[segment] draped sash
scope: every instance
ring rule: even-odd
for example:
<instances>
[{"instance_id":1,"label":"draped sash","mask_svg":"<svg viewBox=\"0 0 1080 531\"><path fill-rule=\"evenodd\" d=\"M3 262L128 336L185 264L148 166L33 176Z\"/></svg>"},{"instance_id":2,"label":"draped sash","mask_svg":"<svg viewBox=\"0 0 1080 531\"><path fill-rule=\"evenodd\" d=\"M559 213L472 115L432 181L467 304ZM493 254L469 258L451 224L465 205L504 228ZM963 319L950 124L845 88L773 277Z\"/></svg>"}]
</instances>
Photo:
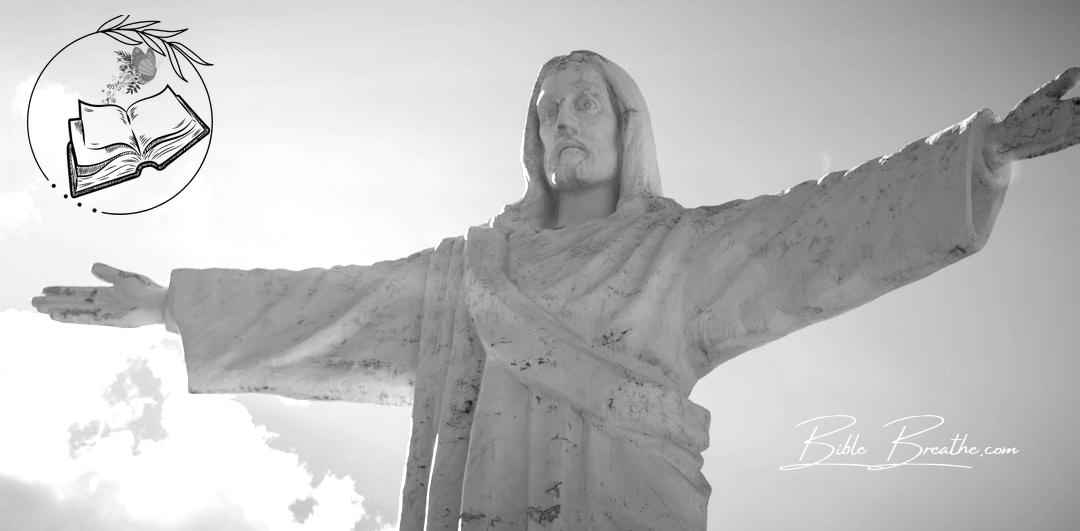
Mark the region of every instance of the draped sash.
<instances>
[{"instance_id":1,"label":"draped sash","mask_svg":"<svg viewBox=\"0 0 1080 531\"><path fill-rule=\"evenodd\" d=\"M703 527L709 487L701 472L701 453L708 445L709 412L678 393L672 385L650 379L650 371L635 357L600 351L522 293L506 275L507 234L493 227L470 228L466 253L465 296L477 335L486 352L487 359L466 470L461 529L690 529Z\"/></svg>"},{"instance_id":2,"label":"draped sash","mask_svg":"<svg viewBox=\"0 0 1080 531\"><path fill-rule=\"evenodd\" d=\"M695 523L672 520L698 512L702 526L709 487L701 473L701 452L708 445L708 411L684 398L669 384L654 380L639 360L599 351L519 290L506 274L507 233L491 227L473 227L466 238L447 238L435 249L428 266L421 326L410 449L402 491L400 529L603 529L661 527L693 528ZM613 501L640 499L642 508L657 504L658 489L690 506L660 513L643 508L629 518Z\"/></svg>"}]
</instances>

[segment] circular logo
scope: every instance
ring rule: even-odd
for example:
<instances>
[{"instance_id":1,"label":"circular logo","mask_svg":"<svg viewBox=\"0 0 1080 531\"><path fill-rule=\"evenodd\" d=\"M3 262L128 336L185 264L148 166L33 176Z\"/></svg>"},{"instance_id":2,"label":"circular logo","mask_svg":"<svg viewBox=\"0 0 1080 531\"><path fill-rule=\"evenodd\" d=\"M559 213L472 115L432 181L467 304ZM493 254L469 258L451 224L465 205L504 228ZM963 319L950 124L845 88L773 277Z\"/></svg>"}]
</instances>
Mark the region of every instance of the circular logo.
<instances>
[{"instance_id":1,"label":"circular logo","mask_svg":"<svg viewBox=\"0 0 1080 531\"><path fill-rule=\"evenodd\" d=\"M26 127L31 153L47 184L75 206L96 214L127 215L150 211L176 198L193 182L208 154L213 130L213 110L209 92L199 68L213 66L180 39L187 29L172 30L161 28L158 21L130 21L130 16L117 16L104 23L95 31L72 40L53 55L40 72L32 88L27 109Z\"/></svg>"}]
</instances>

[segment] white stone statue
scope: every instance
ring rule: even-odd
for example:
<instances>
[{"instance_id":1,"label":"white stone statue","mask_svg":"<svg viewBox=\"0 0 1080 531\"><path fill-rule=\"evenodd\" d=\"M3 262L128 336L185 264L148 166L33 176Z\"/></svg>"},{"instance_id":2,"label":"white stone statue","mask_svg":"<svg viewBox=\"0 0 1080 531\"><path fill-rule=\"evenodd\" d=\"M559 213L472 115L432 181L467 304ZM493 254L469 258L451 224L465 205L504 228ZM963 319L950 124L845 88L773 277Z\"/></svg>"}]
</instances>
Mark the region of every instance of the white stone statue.
<instances>
[{"instance_id":1,"label":"white stone statue","mask_svg":"<svg viewBox=\"0 0 1080 531\"><path fill-rule=\"evenodd\" d=\"M1009 182L1009 162L1057 151L1080 142L1080 101L1060 99L1080 78L1080 68L1071 68L1024 100L999 122L987 108L892 155L800 184L780 194L689 209L662 195L648 110L636 85L624 70L594 52L579 51L550 60L541 68L528 103L522 151L527 192L490 222L403 259L327 269L174 270L167 289L140 275L96 263L91 271L111 287L48 287L32 304L58 321L131 327L159 323L182 337L192 393L265 392L303 399L342 400L412 406L413 424L400 516L401 529L703 530L710 487L700 470L708 442L709 412L687 399L695 383L720 364L748 350L858 306L976 252L985 245Z\"/></svg>"}]
</instances>

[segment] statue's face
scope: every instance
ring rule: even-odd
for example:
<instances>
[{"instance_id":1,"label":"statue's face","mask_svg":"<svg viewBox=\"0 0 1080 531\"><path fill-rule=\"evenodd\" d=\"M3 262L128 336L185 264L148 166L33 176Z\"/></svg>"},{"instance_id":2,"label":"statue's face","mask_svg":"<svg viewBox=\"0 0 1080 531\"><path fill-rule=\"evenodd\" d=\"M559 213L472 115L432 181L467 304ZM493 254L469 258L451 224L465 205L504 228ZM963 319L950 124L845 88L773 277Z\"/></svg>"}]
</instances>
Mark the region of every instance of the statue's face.
<instances>
[{"instance_id":1,"label":"statue's face","mask_svg":"<svg viewBox=\"0 0 1080 531\"><path fill-rule=\"evenodd\" d=\"M617 122L615 110L602 75L593 66L572 62L565 68L543 79L536 103L539 120L539 133L544 149L544 172L550 186L556 190L567 191L586 188L611 182L616 176L618 167Z\"/></svg>"}]
</instances>

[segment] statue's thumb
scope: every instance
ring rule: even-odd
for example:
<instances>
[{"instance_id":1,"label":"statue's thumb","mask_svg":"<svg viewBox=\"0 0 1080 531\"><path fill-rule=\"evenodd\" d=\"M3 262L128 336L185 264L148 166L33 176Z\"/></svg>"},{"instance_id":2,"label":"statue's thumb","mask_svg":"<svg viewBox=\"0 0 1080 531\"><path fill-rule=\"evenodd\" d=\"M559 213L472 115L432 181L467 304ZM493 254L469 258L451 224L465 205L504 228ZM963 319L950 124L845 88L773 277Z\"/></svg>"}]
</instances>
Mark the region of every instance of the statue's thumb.
<instances>
[{"instance_id":1,"label":"statue's thumb","mask_svg":"<svg viewBox=\"0 0 1080 531\"><path fill-rule=\"evenodd\" d=\"M92 274L99 279L111 283L115 283L120 280L120 271L105 264L101 263L94 263L91 269Z\"/></svg>"}]
</instances>

